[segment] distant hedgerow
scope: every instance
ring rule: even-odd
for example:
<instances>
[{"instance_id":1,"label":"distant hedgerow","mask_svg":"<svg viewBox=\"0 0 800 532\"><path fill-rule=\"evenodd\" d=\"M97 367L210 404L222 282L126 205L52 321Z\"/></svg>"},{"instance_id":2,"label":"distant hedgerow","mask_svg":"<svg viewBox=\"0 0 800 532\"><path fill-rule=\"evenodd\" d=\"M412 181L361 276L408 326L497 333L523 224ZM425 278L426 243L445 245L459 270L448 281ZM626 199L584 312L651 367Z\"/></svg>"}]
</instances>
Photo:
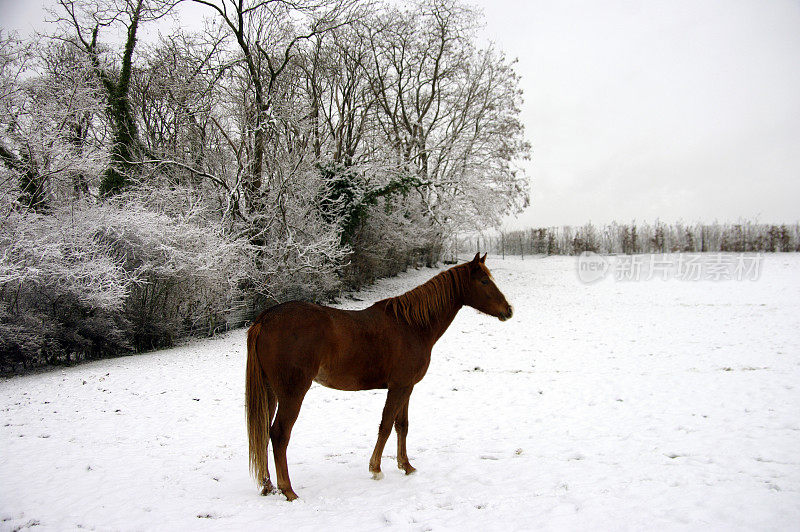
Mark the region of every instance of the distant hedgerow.
<instances>
[{"instance_id":1,"label":"distant hedgerow","mask_svg":"<svg viewBox=\"0 0 800 532\"><path fill-rule=\"evenodd\" d=\"M586 251L629 254L642 253L711 252L777 252L800 251L800 224L788 225L763 224L747 222L732 224L702 224L686 225L681 223L667 224L658 221L653 224L610 224L598 229L589 224L576 228L568 226L530 229L504 232L499 235L462 237L458 239L457 246L460 251L486 251L499 254L519 255L532 254L561 255L576 255Z\"/></svg>"}]
</instances>

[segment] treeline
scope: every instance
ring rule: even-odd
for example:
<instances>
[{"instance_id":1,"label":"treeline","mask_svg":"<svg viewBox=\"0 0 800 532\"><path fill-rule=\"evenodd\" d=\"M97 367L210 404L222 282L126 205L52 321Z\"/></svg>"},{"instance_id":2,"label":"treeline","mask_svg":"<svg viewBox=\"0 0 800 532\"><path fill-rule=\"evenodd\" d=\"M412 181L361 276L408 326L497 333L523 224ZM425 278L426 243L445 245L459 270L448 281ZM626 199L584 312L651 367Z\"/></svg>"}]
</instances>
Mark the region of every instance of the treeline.
<instances>
[{"instance_id":1,"label":"treeline","mask_svg":"<svg viewBox=\"0 0 800 532\"><path fill-rule=\"evenodd\" d=\"M634 224L613 224L597 227L591 224L575 228L569 226L531 229L506 232L495 235L476 235L456 239L456 252L461 253L480 251L503 255L577 255L587 251L598 253L613 254L702 252L779 252L800 251L800 224L788 225L777 225L746 222L731 224L667 224L659 222L652 224Z\"/></svg>"},{"instance_id":2,"label":"treeline","mask_svg":"<svg viewBox=\"0 0 800 532\"><path fill-rule=\"evenodd\" d=\"M455 0L425 0L404 4L343 0L276 2L216 0L58 0L49 33L26 41L0 33L0 372L166 346L188 334L207 334L243 323L264 306L294 297L318 301L416 264L433 264L455 231L490 225L527 203L527 184L516 163L530 151L519 119L521 95L513 65L498 49L476 45L475 31L480 14ZM208 18L204 31L188 32L177 19L165 35L163 24L184 9L201 9ZM162 36L154 42L140 41L145 28L162 23Z\"/></svg>"}]
</instances>

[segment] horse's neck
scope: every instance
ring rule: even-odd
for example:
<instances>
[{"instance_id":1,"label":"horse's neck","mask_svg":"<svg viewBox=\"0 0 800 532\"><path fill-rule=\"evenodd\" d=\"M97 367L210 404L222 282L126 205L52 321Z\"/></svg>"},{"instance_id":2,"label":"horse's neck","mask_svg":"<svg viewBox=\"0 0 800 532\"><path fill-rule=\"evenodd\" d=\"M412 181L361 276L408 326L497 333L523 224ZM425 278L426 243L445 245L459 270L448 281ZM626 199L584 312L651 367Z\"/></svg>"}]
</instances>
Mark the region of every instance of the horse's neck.
<instances>
[{"instance_id":1,"label":"horse's neck","mask_svg":"<svg viewBox=\"0 0 800 532\"><path fill-rule=\"evenodd\" d=\"M463 289L461 288L462 280L461 278L462 272L458 271L453 271L453 275L447 279L453 283L451 291L452 296L448 304L441 308L433 315L427 328L431 346L442 336L453 321L457 313L463 306Z\"/></svg>"},{"instance_id":2,"label":"horse's neck","mask_svg":"<svg viewBox=\"0 0 800 532\"><path fill-rule=\"evenodd\" d=\"M427 328L427 332L429 336L431 346L442 336L452 323L456 315L463 305L462 301L455 301L452 305L438 314L435 319L431 320L431 324Z\"/></svg>"},{"instance_id":3,"label":"horse's neck","mask_svg":"<svg viewBox=\"0 0 800 532\"><path fill-rule=\"evenodd\" d=\"M431 347L444 333L451 323L462 306L464 297L465 273L462 265L442 273L417 288L398 297L389 299L386 304L397 319L404 320L422 333Z\"/></svg>"}]
</instances>

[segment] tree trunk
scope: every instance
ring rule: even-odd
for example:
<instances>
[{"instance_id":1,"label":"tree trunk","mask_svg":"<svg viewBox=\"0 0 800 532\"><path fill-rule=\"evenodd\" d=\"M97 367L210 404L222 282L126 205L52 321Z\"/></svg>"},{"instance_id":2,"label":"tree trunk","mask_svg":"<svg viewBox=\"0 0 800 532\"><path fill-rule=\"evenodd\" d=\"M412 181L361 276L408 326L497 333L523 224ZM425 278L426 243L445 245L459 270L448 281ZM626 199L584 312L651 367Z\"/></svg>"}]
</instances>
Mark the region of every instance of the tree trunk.
<instances>
[{"instance_id":1,"label":"tree trunk","mask_svg":"<svg viewBox=\"0 0 800 532\"><path fill-rule=\"evenodd\" d=\"M128 184L131 163L137 156L141 146L138 137L138 132L128 96L132 67L132 57L136 42L136 36L143 4L142 0L138 0L131 17L131 23L128 28L121 68L118 81L114 82L108 74L101 68L96 48L92 50L92 58L95 70L107 93L108 103L108 112L112 123L114 144L111 151L111 163L103 175L100 186L100 193L104 195L110 195L118 192Z\"/></svg>"}]
</instances>

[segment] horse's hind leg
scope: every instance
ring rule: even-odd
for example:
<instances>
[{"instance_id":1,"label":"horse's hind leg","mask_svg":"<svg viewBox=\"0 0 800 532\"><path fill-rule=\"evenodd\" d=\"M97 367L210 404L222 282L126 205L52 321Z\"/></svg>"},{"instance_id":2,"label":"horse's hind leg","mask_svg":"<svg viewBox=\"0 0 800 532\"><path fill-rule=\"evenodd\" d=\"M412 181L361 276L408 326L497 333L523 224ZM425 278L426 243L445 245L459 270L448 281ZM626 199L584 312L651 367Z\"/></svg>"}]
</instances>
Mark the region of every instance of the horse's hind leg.
<instances>
[{"instance_id":1,"label":"horse's hind leg","mask_svg":"<svg viewBox=\"0 0 800 532\"><path fill-rule=\"evenodd\" d=\"M408 387L388 389L387 398L384 408L381 421L379 426L378 439L369 463L369 469L372 473L375 480L383 478L383 474L380 468L382 453L398 413L403 404L407 402L412 390L411 386Z\"/></svg>"},{"instance_id":2,"label":"horse's hind leg","mask_svg":"<svg viewBox=\"0 0 800 532\"><path fill-rule=\"evenodd\" d=\"M290 502L298 497L292 488L288 472L286 452L292 428L298 416L305 392L296 396L279 398L277 413L270 429L270 436L273 446L273 451L275 463L278 488Z\"/></svg>"},{"instance_id":3,"label":"horse's hind leg","mask_svg":"<svg viewBox=\"0 0 800 532\"><path fill-rule=\"evenodd\" d=\"M275 393L267 381L265 382L266 386L267 401L268 413L267 426L271 428L277 407L277 398ZM268 495L274 491L275 489L271 482L268 469L266 475L262 482L263 487L261 493L263 495Z\"/></svg>"},{"instance_id":4,"label":"horse's hind leg","mask_svg":"<svg viewBox=\"0 0 800 532\"><path fill-rule=\"evenodd\" d=\"M397 415L395 422L395 427L397 434L397 460L398 468L402 470L408 475L413 473L417 470L410 464L407 454L406 443L406 438L408 431L408 419L409 397L401 407Z\"/></svg>"},{"instance_id":5,"label":"horse's hind leg","mask_svg":"<svg viewBox=\"0 0 800 532\"><path fill-rule=\"evenodd\" d=\"M270 385L267 389L268 399L268 425L271 426L273 422L278 403L276 394Z\"/></svg>"}]
</instances>

